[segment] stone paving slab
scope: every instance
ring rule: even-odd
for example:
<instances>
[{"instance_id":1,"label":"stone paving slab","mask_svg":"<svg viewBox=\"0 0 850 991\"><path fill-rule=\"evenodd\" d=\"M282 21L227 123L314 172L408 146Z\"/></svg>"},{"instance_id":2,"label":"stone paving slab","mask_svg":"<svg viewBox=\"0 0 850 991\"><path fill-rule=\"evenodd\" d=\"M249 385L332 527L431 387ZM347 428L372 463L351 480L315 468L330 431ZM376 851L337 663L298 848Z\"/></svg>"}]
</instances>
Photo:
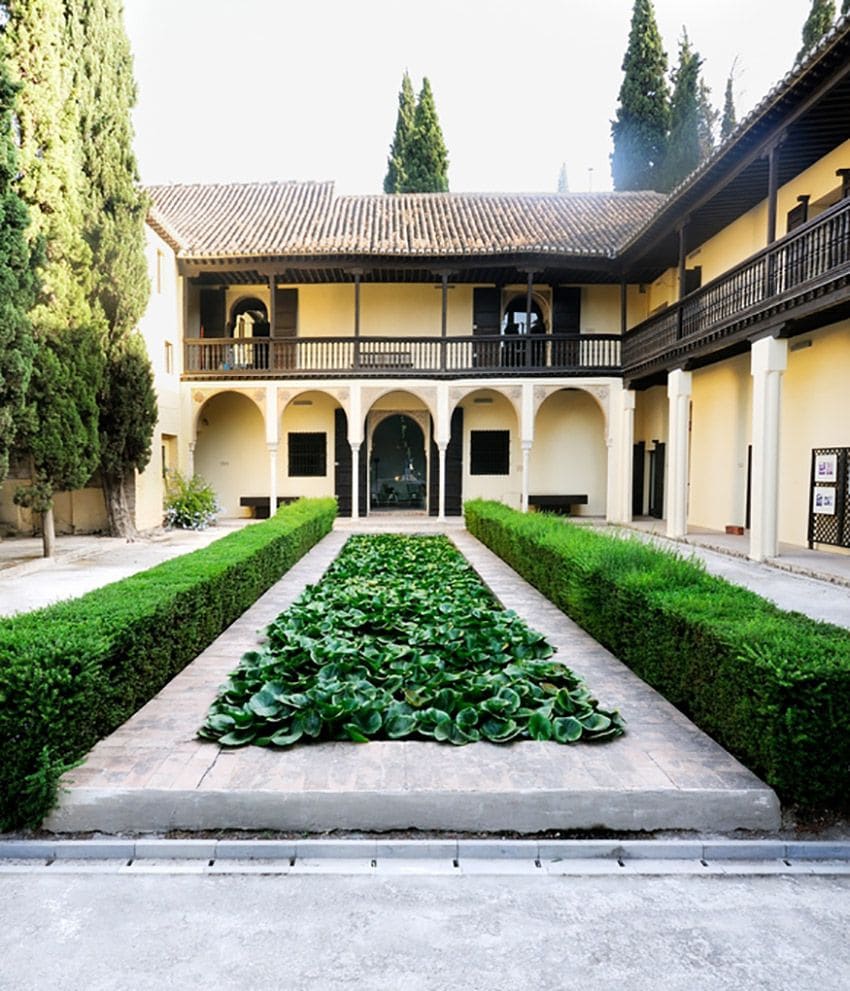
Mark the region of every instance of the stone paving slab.
<instances>
[{"instance_id":1,"label":"stone paving slab","mask_svg":"<svg viewBox=\"0 0 850 991\"><path fill-rule=\"evenodd\" d=\"M91 751L85 764L64 776L60 804L45 824L53 831L152 832L172 830L261 829L319 831L404 829L535 832L567 829L672 830L778 829L780 808L774 793L458 525L446 531L504 605L515 610L559 648L558 657L584 677L605 707L619 707L628 723L625 736L605 744L567 746L522 740L505 747L482 743L456 748L428 742L384 741L360 745L331 742L277 751L251 747L232 751L194 738L219 685L270 621L322 574L341 548L348 533L364 525L337 528L136 715Z\"/></svg>"}]
</instances>

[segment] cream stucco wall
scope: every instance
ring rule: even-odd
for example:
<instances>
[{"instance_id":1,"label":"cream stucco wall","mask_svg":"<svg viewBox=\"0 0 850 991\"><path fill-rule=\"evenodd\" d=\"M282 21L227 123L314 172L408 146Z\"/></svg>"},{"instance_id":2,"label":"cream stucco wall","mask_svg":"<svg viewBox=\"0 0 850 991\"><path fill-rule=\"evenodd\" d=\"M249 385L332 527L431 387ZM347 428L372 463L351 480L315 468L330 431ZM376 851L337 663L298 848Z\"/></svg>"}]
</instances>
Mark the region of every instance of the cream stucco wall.
<instances>
[{"instance_id":1,"label":"cream stucco wall","mask_svg":"<svg viewBox=\"0 0 850 991\"><path fill-rule=\"evenodd\" d=\"M743 526L745 522L747 473L747 449L750 442L752 414L752 384L749 355L742 355L727 361L695 371L692 378L689 506L688 521L690 525L722 530L728 525Z\"/></svg>"},{"instance_id":2,"label":"cream stucco wall","mask_svg":"<svg viewBox=\"0 0 850 991\"><path fill-rule=\"evenodd\" d=\"M606 509L607 455L604 416L597 402L587 393L579 389L566 389L556 393L545 400L536 416L534 442L530 455L529 476L529 494L534 495L588 494L587 506L576 506L573 511L577 515L604 515Z\"/></svg>"},{"instance_id":3,"label":"cream stucco wall","mask_svg":"<svg viewBox=\"0 0 850 991\"><path fill-rule=\"evenodd\" d=\"M222 506L224 516L236 517L250 515L249 511L239 507L240 496L268 496L270 482L269 461L263 417L258 408L248 397L232 392L224 392L213 397L204 404L198 416L197 438L194 461L196 471L212 485Z\"/></svg>"},{"instance_id":4,"label":"cream stucco wall","mask_svg":"<svg viewBox=\"0 0 850 991\"><path fill-rule=\"evenodd\" d=\"M581 306L581 320L580 324L582 333L607 334L620 334L620 290L618 285L586 285L582 287Z\"/></svg>"},{"instance_id":5,"label":"cream stucco wall","mask_svg":"<svg viewBox=\"0 0 850 991\"><path fill-rule=\"evenodd\" d=\"M322 497L334 495L334 480L335 410L340 404L326 393L317 390L301 393L288 404L281 417L278 465L278 494L284 496ZM289 459L288 436L290 432L326 433L326 474L322 476L300 476L290 477L288 473Z\"/></svg>"},{"instance_id":6,"label":"cream stucco wall","mask_svg":"<svg viewBox=\"0 0 850 991\"><path fill-rule=\"evenodd\" d=\"M469 395L460 404L464 411L463 430L463 459L462 492L464 501L477 498L496 500L515 508L520 508L521 496L522 449L520 445L517 418L514 408L507 398L492 390L483 389ZM510 473L506 475L471 475L469 470L470 464L470 433L474 430L509 430L509 463ZM475 403L476 399L492 399L492 403Z\"/></svg>"},{"instance_id":7,"label":"cream stucco wall","mask_svg":"<svg viewBox=\"0 0 850 991\"><path fill-rule=\"evenodd\" d=\"M812 448L833 446L850 447L850 321L844 321L793 341L797 349L789 352L787 370L782 377L779 522L779 541L802 545L806 545ZM799 347L807 341L811 341L811 347Z\"/></svg>"}]
</instances>

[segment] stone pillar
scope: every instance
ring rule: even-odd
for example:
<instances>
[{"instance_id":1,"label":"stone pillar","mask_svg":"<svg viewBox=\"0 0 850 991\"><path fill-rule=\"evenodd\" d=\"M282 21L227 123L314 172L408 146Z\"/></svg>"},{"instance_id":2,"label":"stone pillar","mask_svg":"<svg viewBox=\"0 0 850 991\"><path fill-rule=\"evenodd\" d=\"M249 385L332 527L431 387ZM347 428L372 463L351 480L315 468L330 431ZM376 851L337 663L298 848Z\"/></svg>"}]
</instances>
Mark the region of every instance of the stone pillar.
<instances>
[{"instance_id":1,"label":"stone pillar","mask_svg":"<svg viewBox=\"0 0 850 991\"><path fill-rule=\"evenodd\" d=\"M620 465L619 478L620 482L618 495L617 522L628 523L632 520L633 453L634 439L634 419L636 396L633 390L624 389L621 394L621 414L619 418L618 444Z\"/></svg>"},{"instance_id":2,"label":"stone pillar","mask_svg":"<svg viewBox=\"0 0 850 991\"><path fill-rule=\"evenodd\" d=\"M440 441L437 445L438 449L439 467L439 482L438 505L438 520L442 521L445 519L446 485L446 455L448 443Z\"/></svg>"},{"instance_id":3,"label":"stone pillar","mask_svg":"<svg viewBox=\"0 0 850 991\"><path fill-rule=\"evenodd\" d=\"M781 376L787 367L788 341L768 337L753 343L751 353L751 372L753 379L751 501L750 558L758 562L778 555L779 464L781 393Z\"/></svg>"},{"instance_id":4,"label":"stone pillar","mask_svg":"<svg viewBox=\"0 0 850 991\"><path fill-rule=\"evenodd\" d=\"M677 369L668 374L669 428L667 479L667 536L673 538L684 537L687 532L688 484L689 470L688 462L689 448L690 400L692 385L692 373Z\"/></svg>"},{"instance_id":5,"label":"stone pillar","mask_svg":"<svg viewBox=\"0 0 850 991\"><path fill-rule=\"evenodd\" d=\"M359 443L351 443L352 463L352 497L351 501L352 511L352 520L358 519L359 515L359 456L361 444Z\"/></svg>"},{"instance_id":6,"label":"stone pillar","mask_svg":"<svg viewBox=\"0 0 850 991\"><path fill-rule=\"evenodd\" d=\"M188 443L187 477L191 479L195 473L194 461L196 445L196 441L193 440Z\"/></svg>"},{"instance_id":7,"label":"stone pillar","mask_svg":"<svg viewBox=\"0 0 850 991\"><path fill-rule=\"evenodd\" d=\"M274 516L277 510L277 465L278 445L275 443L268 443L267 447L269 454L269 488L270 510L270 516Z\"/></svg>"}]
</instances>

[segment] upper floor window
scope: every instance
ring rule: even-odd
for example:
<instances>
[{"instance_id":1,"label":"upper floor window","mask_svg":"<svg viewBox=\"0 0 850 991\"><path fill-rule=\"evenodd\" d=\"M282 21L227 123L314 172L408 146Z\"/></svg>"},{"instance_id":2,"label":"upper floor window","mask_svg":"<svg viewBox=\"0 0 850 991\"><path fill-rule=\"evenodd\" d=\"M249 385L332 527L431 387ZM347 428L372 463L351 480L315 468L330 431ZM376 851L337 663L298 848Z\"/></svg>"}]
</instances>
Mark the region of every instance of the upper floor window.
<instances>
[{"instance_id":1,"label":"upper floor window","mask_svg":"<svg viewBox=\"0 0 850 991\"><path fill-rule=\"evenodd\" d=\"M526 295L517 295L509 301L504 311L501 327L501 333L511 335L540 334L546 333L547 329L542 308L536 299L532 298L530 311Z\"/></svg>"}]
</instances>

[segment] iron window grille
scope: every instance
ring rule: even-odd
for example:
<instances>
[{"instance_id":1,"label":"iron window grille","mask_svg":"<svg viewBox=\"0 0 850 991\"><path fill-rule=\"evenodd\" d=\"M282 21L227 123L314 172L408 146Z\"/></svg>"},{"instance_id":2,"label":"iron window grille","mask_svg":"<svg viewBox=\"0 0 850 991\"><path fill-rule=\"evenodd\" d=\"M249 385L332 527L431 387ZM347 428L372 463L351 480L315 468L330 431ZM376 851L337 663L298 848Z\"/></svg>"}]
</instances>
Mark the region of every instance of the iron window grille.
<instances>
[{"instance_id":1,"label":"iron window grille","mask_svg":"<svg viewBox=\"0 0 850 991\"><path fill-rule=\"evenodd\" d=\"M470 475L509 475L509 430L471 430L470 435Z\"/></svg>"},{"instance_id":2,"label":"iron window grille","mask_svg":"<svg viewBox=\"0 0 850 991\"><path fill-rule=\"evenodd\" d=\"M327 472L327 435L323 432L289 432L288 437L288 476L293 477L324 477Z\"/></svg>"}]
</instances>

